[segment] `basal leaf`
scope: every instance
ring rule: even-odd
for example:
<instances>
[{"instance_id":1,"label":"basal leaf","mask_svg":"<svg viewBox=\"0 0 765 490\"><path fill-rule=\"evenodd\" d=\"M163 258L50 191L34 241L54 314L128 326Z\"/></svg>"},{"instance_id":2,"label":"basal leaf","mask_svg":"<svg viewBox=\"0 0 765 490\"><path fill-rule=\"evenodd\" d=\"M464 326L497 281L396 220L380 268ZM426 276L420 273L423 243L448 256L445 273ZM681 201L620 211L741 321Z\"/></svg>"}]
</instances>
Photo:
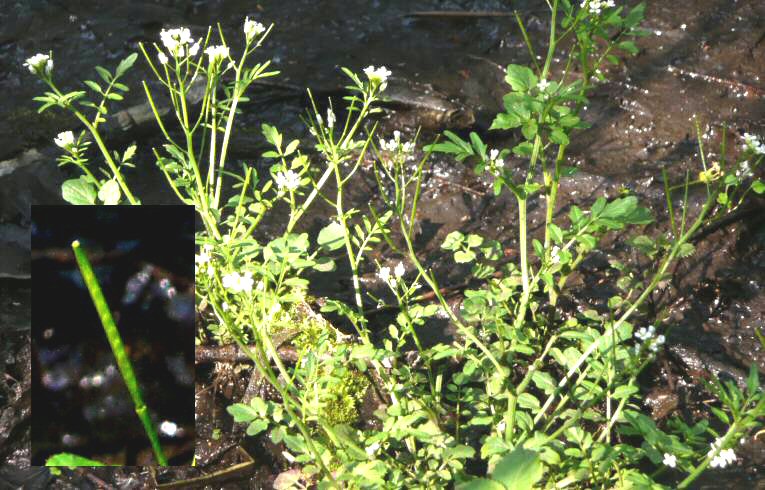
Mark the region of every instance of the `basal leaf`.
<instances>
[{"instance_id":1,"label":"basal leaf","mask_svg":"<svg viewBox=\"0 0 765 490\"><path fill-rule=\"evenodd\" d=\"M505 81L510 84L514 91L523 92L527 92L531 87L536 85L538 81L531 69L525 66L511 64L507 66Z\"/></svg>"},{"instance_id":2,"label":"basal leaf","mask_svg":"<svg viewBox=\"0 0 765 490\"><path fill-rule=\"evenodd\" d=\"M96 196L96 190L94 185L83 176L79 178L66 180L61 187L63 199L71 204L78 205L91 205L95 204Z\"/></svg>"},{"instance_id":3,"label":"basal leaf","mask_svg":"<svg viewBox=\"0 0 765 490\"><path fill-rule=\"evenodd\" d=\"M319 233L317 241L319 246L329 251L335 250L341 248L344 243L344 230L342 225L336 221L332 221L331 223L322 229Z\"/></svg>"},{"instance_id":4,"label":"basal leaf","mask_svg":"<svg viewBox=\"0 0 765 490\"><path fill-rule=\"evenodd\" d=\"M509 490L531 490L536 482L540 480L544 472L544 468L537 452L518 447L501 459L496 465L492 473L492 478L501 483Z\"/></svg>"}]
</instances>

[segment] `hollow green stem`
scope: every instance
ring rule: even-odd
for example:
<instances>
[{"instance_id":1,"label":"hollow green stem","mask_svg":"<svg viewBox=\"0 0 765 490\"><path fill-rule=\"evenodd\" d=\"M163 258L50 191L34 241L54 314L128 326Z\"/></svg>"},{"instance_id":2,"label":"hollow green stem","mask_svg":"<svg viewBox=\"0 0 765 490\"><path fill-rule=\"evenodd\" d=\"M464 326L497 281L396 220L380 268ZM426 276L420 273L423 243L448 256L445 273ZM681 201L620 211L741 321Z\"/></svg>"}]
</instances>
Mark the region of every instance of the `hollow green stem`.
<instances>
[{"instance_id":1,"label":"hollow green stem","mask_svg":"<svg viewBox=\"0 0 765 490\"><path fill-rule=\"evenodd\" d=\"M139 385L120 335L109 308L91 265L85 253L82 249L79 241L73 241L72 246L75 257L88 290L98 314L116 360L119 369L130 394L135 407L135 411L139 418L149 439L156 458L161 466L167 466L168 463L160 445L157 431L149 415L148 410L143 400Z\"/></svg>"}]
</instances>

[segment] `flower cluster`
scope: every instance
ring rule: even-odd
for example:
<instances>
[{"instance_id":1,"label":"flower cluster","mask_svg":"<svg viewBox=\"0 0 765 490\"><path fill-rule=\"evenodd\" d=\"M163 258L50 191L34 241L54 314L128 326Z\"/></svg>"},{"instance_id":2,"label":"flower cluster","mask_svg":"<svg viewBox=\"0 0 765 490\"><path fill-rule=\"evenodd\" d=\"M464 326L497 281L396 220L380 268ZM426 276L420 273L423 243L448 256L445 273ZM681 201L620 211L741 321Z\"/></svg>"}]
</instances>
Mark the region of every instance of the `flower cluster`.
<instances>
[{"instance_id":1,"label":"flower cluster","mask_svg":"<svg viewBox=\"0 0 765 490\"><path fill-rule=\"evenodd\" d=\"M740 179L744 179L752 176L753 172L750 165L748 161L741 161L735 173L736 177Z\"/></svg>"},{"instance_id":2,"label":"flower cluster","mask_svg":"<svg viewBox=\"0 0 765 490\"><path fill-rule=\"evenodd\" d=\"M720 450L722 440L719 439L710 444L711 448L707 456L711 458L710 466L713 468L723 468L735 462L737 458L732 448ZM713 456L716 452L718 455Z\"/></svg>"},{"instance_id":3,"label":"flower cluster","mask_svg":"<svg viewBox=\"0 0 765 490\"><path fill-rule=\"evenodd\" d=\"M560 247L556 245L552 247L551 252L551 260L552 264L559 264L561 259L560 258Z\"/></svg>"},{"instance_id":4,"label":"flower cluster","mask_svg":"<svg viewBox=\"0 0 765 490\"><path fill-rule=\"evenodd\" d=\"M40 76L48 76L51 74L53 67L53 59L48 55L39 53L29 58L28 58L24 64L29 70L33 74Z\"/></svg>"},{"instance_id":5,"label":"flower cluster","mask_svg":"<svg viewBox=\"0 0 765 490\"><path fill-rule=\"evenodd\" d=\"M280 191L281 190L285 190L293 191L297 189L300 185L300 175L290 169L285 172L279 172L275 177L275 181Z\"/></svg>"},{"instance_id":6,"label":"flower cluster","mask_svg":"<svg viewBox=\"0 0 765 490\"><path fill-rule=\"evenodd\" d=\"M247 292L252 290L254 283L251 272L245 271L242 275L237 272L233 272L222 277L222 283L223 287L236 293Z\"/></svg>"},{"instance_id":7,"label":"flower cluster","mask_svg":"<svg viewBox=\"0 0 765 490\"><path fill-rule=\"evenodd\" d=\"M647 345L651 352L656 353L660 347L664 344L666 339L664 335L656 335L656 331L654 326L650 326L648 327L642 327L635 332L635 337L640 341ZM642 349L642 344L638 344L635 347L637 353Z\"/></svg>"},{"instance_id":8,"label":"flower cluster","mask_svg":"<svg viewBox=\"0 0 765 490\"><path fill-rule=\"evenodd\" d=\"M187 27L165 30L164 28L160 33L161 42L171 55L175 57L183 57L188 53L189 56L195 56L198 52L200 46L199 41L194 42L191 46L187 46L192 42L191 32ZM168 57L159 56L160 62L165 65Z\"/></svg>"},{"instance_id":9,"label":"flower cluster","mask_svg":"<svg viewBox=\"0 0 765 490\"><path fill-rule=\"evenodd\" d=\"M376 68L371 65L364 69L365 76L367 76L373 88L379 88L380 91L384 91L387 86L387 80L389 76L393 73L383 66Z\"/></svg>"},{"instance_id":10,"label":"flower cluster","mask_svg":"<svg viewBox=\"0 0 765 490\"><path fill-rule=\"evenodd\" d=\"M246 17L244 23L243 30L245 34L246 39L248 43L252 41L251 40L263 33L266 29L264 25L256 21L249 19L249 17Z\"/></svg>"},{"instance_id":11,"label":"flower cluster","mask_svg":"<svg viewBox=\"0 0 765 490\"><path fill-rule=\"evenodd\" d=\"M582 0L581 5L582 8L588 8L590 14L595 15L600 15L603 9L608 8L612 8L616 6L614 0Z\"/></svg>"},{"instance_id":12,"label":"flower cluster","mask_svg":"<svg viewBox=\"0 0 765 490\"><path fill-rule=\"evenodd\" d=\"M198 255L195 255L195 275L197 275L201 272L203 272L210 276L214 275L214 267L212 263L212 257L210 252L212 251L212 245L204 245Z\"/></svg>"},{"instance_id":13,"label":"flower cluster","mask_svg":"<svg viewBox=\"0 0 765 490\"><path fill-rule=\"evenodd\" d=\"M675 468L677 464L677 459L675 455L667 453L664 453L663 462L663 464L671 468Z\"/></svg>"},{"instance_id":14,"label":"flower cluster","mask_svg":"<svg viewBox=\"0 0 765 490\"><path fill-rule=\"evenodd\" d=\"M709 183L714 181L721 177L722 173L723 173L718 162L714 162L708 169L700 172L698 178L699 181L703 183Z\"/></svg>"},{"instance_id":15,"label":"flower cluster","mask_svg":"<svg viewBox=\"0 0 765 490\"><path fill-rule=\"evenodd\" d=\"M499 175L501 172L501 170L504 166L504 159L500 157L500 151L497 149L491 149L489 152L487 165L490 172L495 175Z\"/></svg>"},{"instance_id":16,"label":"flower cluster","mask_svg":"<svg viewBox=\"0 0 765 490\"><path fill-rule=\"evenodd\" d=\"M759 155L765 155L765 145L759 137L755 135L749 133L745 133L743 137L745 146L748 149Z\"/></svg>"},{"instance_id":17,"label":"flower cluster","mask_svg":"<svg viewBox=\"0 0 765 490\"><path fill-rule=\"evenodd\" d=\"M70 151L73 146L75 142L74 135L72 131L65 131L59 133L54 140L54 143L61 148L65 150Z\"/></svg>"},{"instance_id":18,"label":"flower cluster","mask_svg":"<svg viewBox=\"0 0 765 490\"><path fill-rule=\"evenodd\" d=\"M214 46L210 46L205 49L205 54L207 54L209 58L209 65L216 65L220 62L229 57L229 48L224 45L216 45Z\"/></svg>"},{"instance_id":19,"label":"flower cluster","mask_svg":"<svg viewBox=\"0 0 765 490\"><path fill-rule=\"evenodd\" d=\"M537 89L541 92L545 92L550 85L549 81L543 78L538 82L537 87Z\"/></svg>"},{"instance_id":20,"label":"flower cluster","mask_svg":"<svg viewBox=\"0 0 765 490\"><path fill-rule=\"evenodd\" d=\"M401 142L401 134L399 130L395 130L393 134L394 138L387 141L382 138L379 141L380 149L384 151L394 152L400 149L404 153L411 153L414 149L414 142Z\"/></svg>"},{"instance_id":21,"label":"flower cluster","mask_svg":"<svg viewBox=\"0 0 765 490\"><path fill-rule=\"evenodd\" d=\"M397 280L403 277L405 273L405 269L403 263L399 262L397 266L394 269L392 275L390 267L381 267L378 273L378 277L392 287L395 287L397 283Z\"/></svg>"}]
</instances>

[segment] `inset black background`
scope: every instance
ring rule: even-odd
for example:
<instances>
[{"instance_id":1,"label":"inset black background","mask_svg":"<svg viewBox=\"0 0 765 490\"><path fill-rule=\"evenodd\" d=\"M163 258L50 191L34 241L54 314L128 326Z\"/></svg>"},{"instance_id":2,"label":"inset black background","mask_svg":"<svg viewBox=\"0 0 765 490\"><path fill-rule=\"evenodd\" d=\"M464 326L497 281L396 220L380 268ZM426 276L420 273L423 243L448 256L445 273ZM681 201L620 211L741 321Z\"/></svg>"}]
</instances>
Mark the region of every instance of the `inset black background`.
<instances>
[{"instance_id":1,"label":"inset black background","mask_svg":"<svg viewBox=\"0 0 765 490\"><path fill-rule=\"evenodd\" d=\"M194 444L194 291L194 208L189 206L32 206L32 344L33 348L32 393L32 465L41 465L52 453L69 452L117 465L155 464L148 439L136 414L130 396L118 371L108 342L71 251L71 241L79 239L91 261L131 359L144 399L156 423L167 421L177 424L180 431L174 438L160 434L162 445L171 464L186 465L192 460Z\"/></svg>"}]
</instances>

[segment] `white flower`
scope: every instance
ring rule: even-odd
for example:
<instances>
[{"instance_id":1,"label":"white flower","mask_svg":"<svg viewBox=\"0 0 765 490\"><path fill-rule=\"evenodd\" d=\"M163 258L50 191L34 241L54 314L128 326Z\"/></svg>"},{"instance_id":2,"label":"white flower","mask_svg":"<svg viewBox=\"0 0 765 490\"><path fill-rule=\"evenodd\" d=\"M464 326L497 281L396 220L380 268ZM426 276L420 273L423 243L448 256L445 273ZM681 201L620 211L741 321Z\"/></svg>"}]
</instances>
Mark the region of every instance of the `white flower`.
<instances>
[{"instance_id":1,"label":"white flower","mask_svg":"<svg viewBox=\"0 0 765 490\"><path fill-rule=\"evenodd\" d=\"M171 29L167 30L163 29L160 33L161 42L170 53L175 56L184 56L184 46L191 41L191 31L187 28L181 28Z\"/></svg>"},{"instance_id":2,"label":"white flower","mask_svg":"<svg viewBox=\"0 0 765 490\"><path fill-rule=\"evenodd\" d=\"M500 151L497 149L491 149L489 152L489 159L488 163L489 171L496 175L499 175L500 169L504 167L504 160L500 156Z\"/></svg>"},{"instance_id":3,"label":"white flower","mask_svg":"<svg viewBox=\"0 0 765 490\"><path fill-rule=\"evenodd\" d=\"M222 277L222 281L223 287L237 293L240 292L246 292L251 291L254 283L251 272L247 271L240 275L239 273L235 271Z\"/></svg>"},{"instance_id":4,"label":"white flower","mask_svg":"<svg viewBox=\"0 0 765 490\"><path fill-rule=\"evenodd\" d=\"M158 57L160 64L164 65L167 64L168 60L168 58L163 52L159 52L158 55Z\"/></svg>"},{"instance_id":5,"label":"white flower","mask_svg":"<svg viewBox=\"0 0 765 490\"><path fill-rule=\"evenodd\" d=\"M385 266L387 267L381 267L378 273L378 277L382 280L387 283L390 282L391 278L391 272L390 267Z\"/></svg>"},{"instance_id":6,"label":"white flower","mask_svg":"<svg viewBox=\"0 0 765 490\"><path fill-rule=\"evenodd\" d=\"M327 111L327 125L330 129L333 128L336 121L336 117L334 112L333 112L332 108L328 108Z\"/></svg>"},{"instance_id":7,"label":"white flower","mask_svg":"<svg viewBox=\"0 0 765 490\"><path fill-rule=\"evenodd\" d=\"M258 36L263 33L266 29L264 25L254 20L249 19L249 17L246 17L243 28L247 42L251 41L254 37Z\"/></svg>"},{"instance_id":8,"label":"white flower","mask_svg":"<svg viewBox=\"0 0 765 490\"><path fill-rule=\"evenodd\" d=\"M300 175L290 169L285 172L280 172L276 174L275 180L277 185L280 190L284 190L285 188L290 191L294 191L299 187L300 183Z\"/></svg>"},{"instance_id":9,"label":"white flower","mask_svg":"<svg viewBox=\"0 0 765 490\"><path fill-rule=\"evenodd\" d=\"M192 56L196 56L199 50L200 46L200 42L198 41L197 40L189 49L189 55Z\"/></svg>"},{"instance_id":10,"label":"white flower","mask_svg":"<svg viewBox=\"0 0 765 490\"><path fill-rule=\"evenodd\" d=\"M381 138L379 141L380 149L384 151L388 151L392 152L396 150L398 146L397 142L396 141L392 139L388 141L384 140L386 139Z\"/></svg>"},{"instance_id":11,"label":"white flower","mask_svg":"<svg viewBox=\"0 0 765 490\"><path fill-rule=\"evenodd\" d=\"M750 166L749 161L742 161L739 166L735 173L736 177L740 179L744 179L752 176L753 174L752 170Z\"/></svg>"},{"instance_id":12,"label":"white flower","mask_svg":"<svg viewBox=\"0 0 765 490\"><path fill-rule=\"evenodd\" d=\"M383 66L376 69L373 65L371 65L364 69L364 73L368 78L373 87L377 87L377 85L382 92L387 86L387 81L388 77L393 73Z\"/></svg>"},{"instance_id":13,"label":"white flower","mask_svg":"<svg viewBox=\"0 0 765 490\"><path fill-rule=\"evenodd\" d=\"M39 53L29 58L28 58L24 64L29 70L31 73L40 75L44 74L49 76L53 67L53 62L50 56L42 53Z\"/></svg>"},{"instance_id":14,"label":"white flower","mask_svg":"<svg viewBox=\"0 0 765 490\"><path fill-rule=\"evenodd\" d=\"M549 87L550 83L550 82L543 78L538 82L537 87L540 92L544 92Z\"/></svg>"},{"instance_id":15,"label":"white flower","mask_svg":"<svg viewBox=\"0 0 765 490\"><path fill-rule=\"evenodd\" d=\"M664 453L663 464L669 467L674 468L675 468L677 463L677 459L675 455L667 453Z\"/></svg>"},{"instance_id":16,"label":"white flower","mask_svg":"<svg viewBox=\"0 0 765 490\"><path fill-rule=\"evenodd\" d=\"M65 131L59 133L54 140L54 143L58 146L66 150L70 149L74 143L74 136L72 131Z\"/></svg>"},{"instance_id":17,"label":"white flower","mask_svg":"<svg viewBox=\"0 0 765 490\"><path fill-rule=\"evenodd\" d=\"M379 442L375 442L369 446L365 449L366 453L370 456L372 456L380 449L380 445Z\"/></svg>"},{"instance_id":18,"label":"white flower","mask_svg":"<svg viewBox=\"0 0 765 490\"><path fill-rule=\"evenodd\" d=\"M588 7L590 14L596 15L600 15L604 8L612 8L616 6L614 0L588 0L582 0L581 4L580 4L582 8Z\"/></svg>"},{"instance_id":19,"label":"white flower","mask_svg":"<svg viewBox=\"0 0 765 490\"><path fill-rule=\"evenodd\" d=\"M734 463L736 461L736 457L735 452L731 449L721 450L717 456L713 457L711 463L710 461L710 466L714 468L724 468L730 464Z\"/></svg>"},{"instance_id":20,"label":"white flower","mask_svg":"<svg viewBox=\"0 0 765 490\"><path fill-rule=\"evenodd\" d=\"M723 468L735 462L737 458L734 451L730 448L719 451L717 455L713 457L712 456L721 446L721 440L717 438L716 442L710 443L711 448L707 456L712 458L710 466L714 468Z\"/></svg>"},{"instance_id":21,"label":"white flower","mask_svg":"<svg viewBox=\"0 0 765 490\"><path fill-rule=\"evenodd\" d=\"M649 326L648 328L642 327L635 333L635 337L642 341L646 341L652 339L655 333L655 327Z\"/></svg>"},{"instance_id":22,"label":"white flower","mask_svg":"<svg viewBox=\"0 0 765 490\"><path fill-rule=\"evenodd\" d=\"M211 255L207 252L209 251L203 249L198 255L195 255L195 263L198 264L205 264L209 263L211 259Z\"/></svg>"},{"instance_id":23,"label":"white flower","mask_svg":"<svg viewBox=\"0 0 765 490\"><path fill-rule=\"evenodd\" d=\"M396 278L400 278L404 276L405 272L405 268L401 262L399 262L397 266L396 266L394 270L394 274Z\"/></svg>"},{"instance_id":24,"label":"white flower","mask_svg":"<svg viewBox=\"0 0 765 490\"><path fill-rule=\"evenodd\" d=\"M209 63L212 65L217 63L221 61L229 56L229 47L222 45L217 45L215 46L210 46L204 50L209 58Z\"/></svg>"},{"instance_id":25,"label":"white flower","mask_svg":"<svg viewBox=\"0 0 765 490\"><path fill-rule=\"evenodd\" d=\"M745 147L757 154L761 155L765 155L765 145L759 137L755 135L749 133L745 133L743 137L745 143Z\"/></svg>"},{"instance_id":26,"label":"white flower","mask_svg":"<svg viewBox=\"0 0 765 490\"><path fill-rule=\"evenodd\" d=\"M386 357L381 360L381 365L387 369L391 369L392 367L392 358L388 357Z\"/></svg>"},{"instance_id":27,"label":"white flower","mask_svg":"<svg viewBox=\"0 0 765 490\"><path fill-rule=\"evenodd\" d=\"M560 257L559 253L561 248L556 245L551 250L551 262L554 264L559 264L560 262Z\"/></svg>"},{"instance_id":28,"label":"white flower","mask_svg":"<svg viewBox=\"0 0 765 490\"><path fill-rule=\"evenodd\" d=\"M223 302L221 305L223 311L227 311L229 310L229 306L227 302Z\"/></svg>"}]
</instances>

